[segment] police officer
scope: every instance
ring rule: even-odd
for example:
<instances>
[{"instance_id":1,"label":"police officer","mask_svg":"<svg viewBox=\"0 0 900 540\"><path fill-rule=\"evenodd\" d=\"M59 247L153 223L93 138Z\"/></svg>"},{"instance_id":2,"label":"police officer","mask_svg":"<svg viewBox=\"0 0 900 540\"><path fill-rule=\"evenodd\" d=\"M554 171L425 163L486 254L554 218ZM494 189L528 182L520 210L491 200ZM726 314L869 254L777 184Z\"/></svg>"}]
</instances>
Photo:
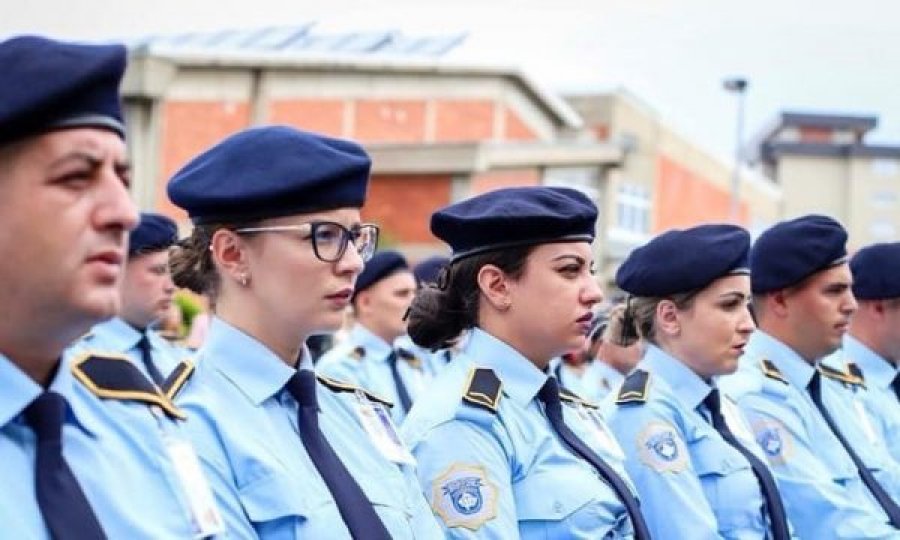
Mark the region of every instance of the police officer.
<instances>
[{"instance_id":1,"label":"police officer","mask_svg":"<svg viewBox=\"0 0 900 540\"><path fill-rule=\"evenodd\" d=\"M853 292L860 306L851 321L849 330L843 341L843 349L837 353L845 360L843 367L837 367L844 372L845 378L856 379L847 385L865 396L868 415L859 421L872 423L863 427L876 433L876 439L887 447L895 461L900 461L900 376L897 371L900 358L900 243L882 243L866 247L857 252L849 262L853 277Z\"/></svg>"},{"instance_id":2,"label":"police officer","mask_svg":"<svg viewBox=\"0 0 900 540\"><path fill-rule=\"evenodd\" d=\"M637 487L652 532L658 537L699 539L714 538L789 539L791 535L781 496L761 451L736 406L721 395L716 379L735 370L743 347L754 328L748 308L750 297L748 258L750 235L738 226L713 224L666 232L632 252L616 273L617 286L633 296L628 300L623 329L629 342L639 336L646 342L646 353L637 368L625 379L609 412L610 425L626 452L626 469Z\"/></svg>"},{"instance_id":3,"label":"police officer","mask_svg":"<svg viewBox=\"0 0 900 540\"><path fill-rule=\"evenodd\" d=\"M153 326L165 316L171 307L175 289L169 270L169 249L177 240L177 226L169 217L152 213L141 213L139 225L130 233L127 259L122 286L122 304L118 316L93 327L89 333L69 348L68 354L75 356L86 351L103 351L124 354L150 379L161 388L164 382L175 366L189 353L160 336Z\"/></svg>"},{"instance_id":4,"label":"police officer","mask_svg":"<svg viewBox=\"0 0 900 540\"><path fill-rule=\"evenodd\" d=\"M210 296L215 309L208 336L197 354L197 367L177 396L191 416L188 427L213 481L229 530L241 538L304 538L431 539L441 535L416 482L411 457L393 429L386 402L361 388L314 375L305 340L312 334L333 332L339 327L354 290L354 282L377 244L377 226L359 223L369 175L370 159L359 145L279 125L246 130L230 136L190 161L170 181L167 192L174 203L187 211L196 226L189 239L182 241L172 257L174 282Z\"/></svg>"},{"instance_id":5,"label":"police officer","mask_svg":"<svg viewBox=\"0 0 900 540\"><path fill-rule=\"evenodd\" d=\"M818 365L820 359L837 349L857 305L851 290L852 280L845 249L847 233L839 223L825 216L809 215L776 224L757 239L751 253L753 304L760 329L753 334L741 359L739 372L721 381L721 385L734 397L750 421L756 438L765 452L783 494L788 513L801 538L896 538L900 533L892 515L896 506L849 442L867 440L857 425L844 421L838 430L835 421L839 412L849 410L841 391L825 382L831 379ZM874 451L866 454L871 460L878 457Z\"/></svg>"},{"instance_id":6,"label":"police officer","mask_svg":"<svg viewBox=\"0 0 900 540\"><path fill-rule=\"evenodd\" d=\"M116 315L120 302L119 290L127 252L127 232L137 224L138 214L128 194L129 173L118 87L125 67L126 49L119 45L98 46L67 43L25 35L0 43L0 127L0 243L4 259L0 297L6 315L0 323L0 452L0 536L19 539L192 538L207 536L222 528L190 447L178 435L176 420L184 417L134 365L118 357L87 355L70 363L58 360L65 347L99 321Z\"/></svg>"},{"instance_id":7,"label":"police officer","mask_svg":"<svg viewBox=\"0 0 900 540\"><path fill-rule=\"evenodd\" d=\"M394 405L392 410L394 421L400 424L417 396L423 391L427 375L424 360L406 348L394 346L395 340L406 334L405 315L416 289L416 282L405 258L397 251L387 250L376 253L366 265L356 282L352 303L355 322L346 340L323 356L316 366L316 371L324 376L355 384L392 401Z\"/></svg>"},{"instance_id":8,"label":"police officer","mask_svg":"<svg viewBox=\"0 0 900 540\"><path fill-rule=\"evenodd\" d=\"M433 350L449 347L465 329L471 332L464 347L417 401L402 428L418 462L419 481L448 538L648 538L641 511L621 465L621 451L598 414L596 406L561 388L547 370L551 358L581 345L590 327L593 306L602 296L590 269L597 208L580 192L565 188L532 187L500 189L448 206L432 215L431 231L453 248L452 260L439 281L420 290L411 306L408 331L416 344Z\"/></svg>"}]
</instances>

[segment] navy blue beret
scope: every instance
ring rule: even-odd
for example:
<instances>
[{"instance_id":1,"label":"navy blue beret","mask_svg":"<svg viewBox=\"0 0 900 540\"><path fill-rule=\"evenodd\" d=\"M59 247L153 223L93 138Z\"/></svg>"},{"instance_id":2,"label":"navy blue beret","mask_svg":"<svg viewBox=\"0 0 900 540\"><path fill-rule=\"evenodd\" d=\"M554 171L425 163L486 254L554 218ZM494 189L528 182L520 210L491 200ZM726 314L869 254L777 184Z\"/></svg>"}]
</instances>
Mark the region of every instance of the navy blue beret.
<instances>
[{"instance_id":1,"label":"navy blue beret","mask_svg":"<svg viewBox=\"0 0 900 540\"><path fill-rule=\"evenodd\" d=\"M125 134L119 94L119 86L126 64L126 51L122 45L92 45L61 42L35 36L20 36L0 43L0 65L3 69L0 84L0 143L10 142L46 131L71 127L98 127L112 130L124 138Z\"/></svg>"},{"instance_id":2,"label":"navy blue beret","mask_svg":"<svg viewBox=\"0 0 900 540\"><path fill-rule=\"evenodd\" d=\"M865 247L856 253L849 262L854 281L852 289L855 296L860 299L867 300L874 300L900 298L900 243L881 243Z\"/></svg>"},{"instance_id":3,"label":"navy blue beret","mask_svg":"<svg viewBox=\"0 0 900 540\"><path fill-rule=\"evenodd\" d=\"M398 252L390 250L376 252L369 261L367 261L363 270L358 277L355 285L354 296L359 293L370 287L379 281L387 277L400 270L406 270L409 268L407 260Z\"/></svg>"},{"instance_id":4,"label":"navy blue beret","mask_svg":"<svg viewBox=\"0 0 900 540\"><path fill-rule=\"evenodd\" d=\"M649 243L632 251L617 271L616 282L621 289L635 296L648 297L661 297L701 289L717 279L728 275L749 273L748 253L750 248L750 235L744 228L728 224L708 224L682 230L670 230L652 239Z\"/></svg>"},{"instance_id":5,"label":"navy blue beret","mask_svg":"<svg viewBox=\"0 0 900 540\"><path fill-rule=\"evenodd\" d=\"M817 272L846 261L846 249L847 233L841 224L829 217L818 215L808 215L796 219L780 222L762 233L751 248L750 261L753 293L760 294L787 288L797 284L807 277Z\"/></svg>"},{"instance_id":6,"label":"navy blue beret","mask_svg":"<svg viewBox=\"0 0 900 540\"><path fill-rule=\"evenodd\" d=\"M285 126L268 126L245 130L230 136L196 157L175 174L168 184L168 195L175 204L188 212L194 223L241 222L348 207L359 208L364 203L371 162L363 148L354 142L331 138Z\"/></svg>"},{"instance_id":7,"label":"navy blue beret","mask_svg":"<svg viewBox=\"0 0 900 540\"><path fill-rule=\"evenodd\" d=\"M413 271L417 284L421 285L427 283L436 283L440 270L449 264L449 258L441 256L434 256L423 260L416 264Z\"/></svg>"},{"instance_id":8,"label":"navy blue beret","mask_svg":"<svg viewBox=\"0 0 900 540\"><path fill-rule=\"evenodd\" d=\"M494 190L448 206L434 213L431 219L431 230L433 234L450 245L453 251L452 261L493 250L561 241L578 241L593 242L598 208L586 195L574 189L558 187L520 187Z\"/></svg>"},{"instance_id":9,"label":"navy blue beret","mask_svg":"<svg viewBox=\"0 0 900 540\"><path fill-rule=\"evenodd\" d=\"M178 232L176 223L171 219L163 215L152 213L141 213L139 225L129 233L129 255L162 250L169 248L178 240Z\"/></svg>"}]
</instances>

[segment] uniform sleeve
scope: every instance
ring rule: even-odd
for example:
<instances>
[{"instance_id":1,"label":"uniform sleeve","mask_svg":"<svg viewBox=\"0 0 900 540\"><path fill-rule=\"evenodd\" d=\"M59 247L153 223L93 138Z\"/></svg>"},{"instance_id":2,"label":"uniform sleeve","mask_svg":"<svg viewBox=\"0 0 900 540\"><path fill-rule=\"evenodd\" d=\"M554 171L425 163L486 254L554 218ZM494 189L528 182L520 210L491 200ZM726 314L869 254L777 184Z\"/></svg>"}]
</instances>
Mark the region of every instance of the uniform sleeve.
<instances>
[{"instance_id":1,"label":"uniform sleeve","mask_svg":"<svg viewBox=\"0 0 900 540\"><path fill-rule=\"evenodd\" d=\"M418 462L418 477L421 488L447 539L519 539L515 504L512 489L512 470L506 454L498 440L491 434L473 423L458 420L444 423L432 429L412 450Z\"/></svg>"},{"instance_id":2,"label":"uniform sleeve","mask_svg":"<svg viewBox=\"0 0 900 540\"><path fill-rule=\"evenodd\" d=\"M638 492L642 511L653 538L689 538L693 540L709 540L723 538L719 535L716 518L708 503L699 479L692 467L684 437L670 416L647 406L629 406L621 406L610 414L610 425L626 455L625 467Z\"/></svg>"},{"instance_id":3,"label":"uniform sleeve","mask_svg":"<svg viewBox=\"0 0 900 540\"><path fill-rule=\"evenodd\" d=\"M868 500L858 477L841 479L832 466L820 458L823 453L811 439L800 415L791 408L757 396L748 396L741 399L739 404L750 422L756 438L765 453L777 482L794 529L800 538L869 539L900 538L900 533L886 523L886 516ZM852 489L853 484L863 489Z\"/></svg>"}]
</instances>

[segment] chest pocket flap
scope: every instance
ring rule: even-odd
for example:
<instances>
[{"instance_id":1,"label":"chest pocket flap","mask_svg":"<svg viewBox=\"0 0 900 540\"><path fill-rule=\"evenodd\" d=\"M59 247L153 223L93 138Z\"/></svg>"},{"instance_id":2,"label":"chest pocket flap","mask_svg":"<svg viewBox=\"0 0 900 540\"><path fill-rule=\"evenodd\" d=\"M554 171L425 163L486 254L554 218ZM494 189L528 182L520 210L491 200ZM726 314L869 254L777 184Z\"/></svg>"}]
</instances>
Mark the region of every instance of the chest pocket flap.
<instances>
[{"instance_id":1,"label":"chest pocket flap","mask_svg":"<svg viewBox=\"0 0 900 540\"><path fill-rule=\"evenodd\" d=\"M257 523L263 523L289 517L303 519L328 505L333 504L327 491L319 490L311 493L308 487L298 485L285 475L279 474L271 474L257 479L241 488L239 496L243 508L252 522Z\"/></svg>"},{"instance_id":2,"label":"chest pocket flap","mask_svg":"<svg viewBox=\"0 0 900 540\"><path fill-rule=\"evenodd\" d=\"M585 476L587 474L584 469L573 467L569 470L556 470L531 474L513 486L517 514L519 520L558 521L568 518L590 503L604 487L600 485L601 481L594 476L590 482Z\"/></svg>"},{"instance_id":3,"label":"chest pocket flap","mask_svg":"<svg viewBox=\"0 0 900 540\"><path fill-rule=\"evenodd\" d=\"M709 475L727 476L743 469L751 469L749 462L735 449L730 446L727 442L710 433L699 433L693 440L688 442L689 453L694 471L701 477Z\"/></svg>"}]
</instances>

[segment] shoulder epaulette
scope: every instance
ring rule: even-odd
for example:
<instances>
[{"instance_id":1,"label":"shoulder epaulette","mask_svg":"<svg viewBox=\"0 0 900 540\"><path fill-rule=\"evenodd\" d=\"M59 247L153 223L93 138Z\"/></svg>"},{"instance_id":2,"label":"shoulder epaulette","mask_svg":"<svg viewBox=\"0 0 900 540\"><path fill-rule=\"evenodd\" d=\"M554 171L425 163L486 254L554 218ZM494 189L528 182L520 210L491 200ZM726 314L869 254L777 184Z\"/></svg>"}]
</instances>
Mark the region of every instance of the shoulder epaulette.
<instances>
[{"instance_id":1,"label":"shoulder epaulette","mask_svg":"<svg viewBox=\"0 0 900 540\"><path fill-rule=\"evenodd\" d=\"M850 375L851 375L857 379L859 384L863 386L865 385L865 380L864 373L861 367L854 362L850 361L847 364L847 368Z\"/></svg>"},{"instance_id":2,"label":"shoulder epaulette","mask_svg":"<svg viewBox=\"0 0 900 540\"><path fill-rule=\"evenodd\" d=\"M356 346L350 353L350 357L356 360L363 360L365 356L365 349L360 346Z\"/></svg>"},{"instance_id":3,"label":"shoulder epaulette","mask_svg":"<svg viewBox=\"0 0 900 540\"><path fill-rule=\"evenodd\" d=\"M101 398L128 401L138 401L158 406L170 417L184 419L185 415L124 355L99 354L95 352L86 352L74 359L71 365L72 374L94 394Z\"/></svg>"},{"instance_id":4,"label":"shoulder epaulette","mask_svg":"<svg viewBox=\"0 0 900 540\"><path fill-rule=\"evenodd\" d=\"M760 363L763 374L767 377L771 379L779 381L785 384L790 384L788 380L784 376L770 360L766 359L762 359Z\"/></svg>"},{"instance_id":5,"label":"shoulder epaulette","mask_svg":"<svg viewBox=\"0 0 900 540\"><path fill-rule=\"evenodd\" d=\"M390 407L394 406L393 402L356 385L334 379L317 374L317 378L321 384L336 392L361 392L371 401L380 403Z\"/></svg>"},{"instance_id":6,"label":"shoulder epaulette","mask_svg":"<svg viewBox=\"0 0 900 540\"><path fill-rule=\"evenodd\" d=\"M650 374L646 371L639 369L635 369L624 379L616 400L616 404L638 403L642 403L646 402L648 389L650 380Z\"/></svg>"},{"instance_id":7,"label":"shoulder epaulette","mask_svg":"<svg viewBox=\"0 0 900 540\"><path fill-rule=\"evenodd\" d=\"M824 376L828 378L842 382L842 383L854 386L862 386L862 381L849 372L842 371L820 363L817 366L817 370Z\"/></svg>"},{"instance_id":8,"label":"shoulder epaulette","mask_svg":"<svg viewBox=\"0 0 900 540\"><path fill-rule=\"evenodd\" d=\"M190 378L193 373L195 368L193 363L185 359L178 364L166 379L162 386L162 391L169 400L173 400L181 389Z\"/></svg>"},{"instance_id":9,"label":"shoulder epaulette","mask_svg":"<svg viewBox=\"0 0 900 540\"><path fill-rule=\"evenodd\" d=\"M585 407L593 409L599 409L599 405L588 401L574 393L563 387L560 387L559 395L562 401L565 401L579 404Z\"/></svg>"},{"instance_id":10,"label":"shoulder epaulette","mask_svg":"<svg viewBox=\"0 0 900 540\"><path fill-rule=\"evenodd\" d=\"M463 401L470 404L487 410L496 414L501 396L502 383L492 369L486 368L472 368L469 373L469 378L465 387L465 391L462 397Z\"/></svg>"},{"instance_id":11,"label":"shoulder epaulette","mask_svg":"<svg viewBox=\"0 0 900 540\"><path fill-rule=\"evenodd\" d=\"M417 369L421 367L421 360L414 354L408 350L403 348L397 347L397 355L411 365L410 366Z\"/></svg>"}]
</instances>

